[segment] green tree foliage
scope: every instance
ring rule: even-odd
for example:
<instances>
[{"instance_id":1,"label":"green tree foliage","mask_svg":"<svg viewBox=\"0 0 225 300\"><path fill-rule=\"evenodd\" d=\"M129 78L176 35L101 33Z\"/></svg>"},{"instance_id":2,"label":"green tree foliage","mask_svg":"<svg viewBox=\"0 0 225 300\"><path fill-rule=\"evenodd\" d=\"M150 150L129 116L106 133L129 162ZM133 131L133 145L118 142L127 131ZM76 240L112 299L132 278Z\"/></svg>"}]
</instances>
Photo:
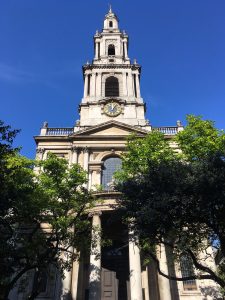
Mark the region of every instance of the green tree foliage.
<instances>
[{"instance_id":1,"label":"green tree foliage","mask_svg":"<svg viewBox=\"0 0 225 300\"><path fill-rule=\"evenodd\" d=\"M225 137L224 132L216 129L212 121L206 121L199 117L189 115L187 119L187 127L173 139L166 139L161 133L154 131L142 138L132 137L128 140L127 152L123 157L122 170L117 175L117 187L123 194L120 204L125 213L126 220L132 224L144 253L155 260L159 272L168 278L176 280L183 280L200 278L202 279L214 279L221 287L225 287L223 272L216 272L205 260L205 256L214 256L210 251L212 244L225 256L225 241L224 237L225 227L225 169L224 150ZM178 278L171 274L163 274L155 252L156 246L163 242L175 260L183 253L191 257L197 271L195 275L184 278ZM199 256L199 252L203 252L203 256ZM221 264L219 270L225 267ZM181 149L182 153L176 150Z\"/></svg>"},{"instance_id":2,"label":"green tree foliage","mask_svg":"<svg viewBox=\"0 0 225 300\"><path fill-rule=\"evenodd\" d=\"M180 132L176 137L176 141L178 144L186 160L190 161L197 160L203 160L208 157L212 157L216 155L224 156L225 152L225 134L223 130L219 130L215 127L215 123L210 120L204 120L199 116L187 115L187 125L184 130Z\"/></svg>"},{"instance_id":3,"label":"green tree foliage","mask_svg":"<svg viewBox=\"0 0 225 300\"><path fill-rule=\"evenodd\" d=\"M51 264L62 273L66 269L68 270L71 266L71 261L78 258L78 253L81 248L88 248L90 243L90 224L87 217L86 209L93 204L93 198L84 186L87 181L86 174L79 165L75 164L70 167L65 159L58 158L53 154L50 153L45 161L33 161L21 156L12 146L13 140L17 132L11 131L9 127L1 123L2 128L1 131L0 157L1 161L1 182L2 184L0 192L1 197L0 234L0 283L1 299L7 299L9 292L23 275L29 270L35 270L38 275ZM40 292L36 288L31 295L27 294L27 298L32 299Z\"/></svg>"}]
</instances>

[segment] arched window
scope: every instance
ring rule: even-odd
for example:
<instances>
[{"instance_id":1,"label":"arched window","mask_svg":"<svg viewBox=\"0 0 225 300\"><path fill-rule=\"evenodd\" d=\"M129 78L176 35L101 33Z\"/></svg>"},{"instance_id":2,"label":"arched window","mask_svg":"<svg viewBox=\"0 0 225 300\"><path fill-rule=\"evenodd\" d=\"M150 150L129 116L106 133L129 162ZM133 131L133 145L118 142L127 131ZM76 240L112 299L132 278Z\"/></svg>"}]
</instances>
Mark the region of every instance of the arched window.
<instances>
[{"instance_id":1,"label":"arched window","mask_svg":"<svg viewBox=\"0 0 225 300\"><path fill-rule=\"evenodd\" d=\"M180 257L180 265L181 273L183 278L185 277L194 276L194 270L192 261L190 257L185 254L182 254ZM197 289L196 282L195 280L186 280L182 282L184 283L183 284L184 290L195 290Z\"/></svg>"},{"instance_id":2,"label":"arched window","mask_svg":"<svg viewBox=\"0 0 225 300\"><path fill-rule=\"evenodd\" d=\"M109 27L113 28L111 27L113 27L113 22L111 21L109 21Z\"/></svg>"},{"instance_id":3,"label":"arched window","mask_svg":"<svg viewBox=\"0 0 225 300\"><path fill-rule=\"evenodd\" d=\"M115 54L115 46L112 44L111 43L108 47L108 55L114 56Z\"/></svg>"},{"instance_id":4,"label":"arched window","mask_svg":"<svg viewBox=\"0 0 225 300\"><path fill-rule=\"evenodd\" d=\"M107 78L105 84L105 96L108 97L114 96L117 97L119 96L119 83L117 78L113 76L111 76Z\"/></svg>"},{"instance_id":5,"label":"arched window","mask_svg":"<svg viewBox=\"0 0 225 300\"><path fill-rule=\"evenodd\" d=\"M113 175L117 170L121 169L121 167L122 163L120 158L116 157L109 157L111 158L107 158L104 162L104 165L102 175L102 185L104 189L104 190L108 190L112 189L113 185Z\"/></svg>"}]
</instances>

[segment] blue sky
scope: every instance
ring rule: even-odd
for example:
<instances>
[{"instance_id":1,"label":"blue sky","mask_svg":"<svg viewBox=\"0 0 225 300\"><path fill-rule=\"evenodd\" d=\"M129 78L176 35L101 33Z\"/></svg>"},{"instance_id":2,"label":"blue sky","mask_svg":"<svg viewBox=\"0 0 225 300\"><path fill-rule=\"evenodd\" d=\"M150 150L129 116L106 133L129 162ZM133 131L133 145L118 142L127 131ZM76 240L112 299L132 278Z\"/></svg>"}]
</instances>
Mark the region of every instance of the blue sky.
<instances>
[{"instance_id":1,"label":"blue sky","mask_svg":"<svg viewBox=\"0 0 225 300\"><path fill-rule=\"evenodd\" d=\"M93 35L97 29L102 30L104 16L108 9L109 1L99 0L9 0L0 2L0 107L1 111L0 118L15 128L22 129L15 142L22 147L22 154L33 158L35 151L33 136L38 134L43 121L48 121L50 127L71 127L79 117L77 109L83 93L82 64L93 58ZM185 121L185 115L189 113L200 114L205 118L215 120L218 128L225 128L224 110L225 106L225 0L215 0L114 0L110 2L120 21L120 28L126 30L130 38L129 55L132 61L135 57L142 66L141 91L147 106L147 112L146 116L154 126L167 125L175 125L178 119Z\"/></svg>"}]
</instances>

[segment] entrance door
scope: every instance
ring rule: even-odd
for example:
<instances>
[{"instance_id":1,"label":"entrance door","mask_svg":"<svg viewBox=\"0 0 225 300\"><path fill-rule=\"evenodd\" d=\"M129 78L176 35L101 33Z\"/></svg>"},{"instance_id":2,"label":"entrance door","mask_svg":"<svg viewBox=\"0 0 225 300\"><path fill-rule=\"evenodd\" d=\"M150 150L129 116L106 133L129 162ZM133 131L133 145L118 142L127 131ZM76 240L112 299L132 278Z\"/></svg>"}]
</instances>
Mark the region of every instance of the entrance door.
<instances>
[{"instance_id":1,"label":"entrance door","mask_svg":"<svg viewBox=\"0 0 225 300\"><path fill-rule=\"evenodd\" d=\"M104 268L102 268L101 277L101 300L118 300L118 280L116 277L116 272L111 271Z\"/></svg>"},{"instance_id":2,"label":"entrance door","mask_svg":"<svg viewBox=\"0 0 225 300\"><path fill-rule=\"evenodd\" d=\"M102 268L101 279L101 300L130 300L129 281L129 264L128 241L128 235L127 228L121 221L121 216L116 214L115 212L111 212L103 214L102 219L102 235L103 239L110 240L101 248L101 264Z\"/></svg>"},{"instance_id":3,"label":"entrance door","mask_svg":"<svg viewBox=\"0 0 225 300\"><path fill-rule=\"evenodd\" d=\"M112 247L107 247L102 249L102 263L101 284L102 296L101 300L130 300L129 293L129 277L127 247L120 249L116 248Z\"/></svg>"}]
</instances>

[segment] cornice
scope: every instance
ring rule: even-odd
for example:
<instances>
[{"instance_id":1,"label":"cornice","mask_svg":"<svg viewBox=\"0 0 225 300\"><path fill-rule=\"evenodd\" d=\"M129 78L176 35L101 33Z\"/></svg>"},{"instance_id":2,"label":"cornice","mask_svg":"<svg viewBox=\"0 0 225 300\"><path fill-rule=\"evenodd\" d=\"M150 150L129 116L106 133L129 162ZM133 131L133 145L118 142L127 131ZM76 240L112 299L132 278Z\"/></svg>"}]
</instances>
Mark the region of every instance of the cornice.
<instances>
[{"instance_id":1,"label":"cornice","mask_svg":"<svg viewBox=\"0 0 225 300\"><path fill-rule=\"evenodd\" d=\"M83 71L87 70L100 69L126 69L137 70L141 71L141 66L137 64L85 64L83 67Z\"/></svg>"}]
</instances>

